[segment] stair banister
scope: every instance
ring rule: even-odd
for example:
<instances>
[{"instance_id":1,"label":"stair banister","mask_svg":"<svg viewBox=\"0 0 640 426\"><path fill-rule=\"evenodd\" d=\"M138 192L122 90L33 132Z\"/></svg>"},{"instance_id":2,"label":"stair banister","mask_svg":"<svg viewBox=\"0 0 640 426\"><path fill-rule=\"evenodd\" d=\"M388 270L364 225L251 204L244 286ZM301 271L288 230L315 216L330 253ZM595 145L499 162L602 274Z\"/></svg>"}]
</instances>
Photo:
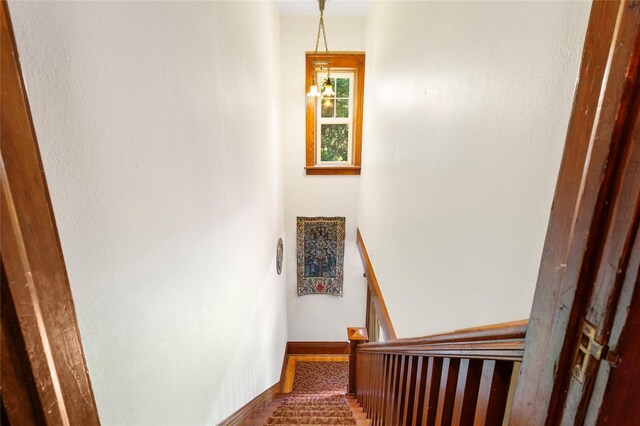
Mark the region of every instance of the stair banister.
<instances>
[{"instance_id":1,"label":"stair banister","mask_svg":"<svg viewBox=\"0 0 640 426\"><path fill-rule=\"evenodd\" d=\"M524 350L524 342L528 322L525 320L474 328L419 338L390 340L385 342L363 343L353 340L351 359L355 358L354 367L355 380L354 389L357 399L373 425L435 425L448 424L491 425L500 424L509 418L510 404Z\"/></svg>"}]
</instances>

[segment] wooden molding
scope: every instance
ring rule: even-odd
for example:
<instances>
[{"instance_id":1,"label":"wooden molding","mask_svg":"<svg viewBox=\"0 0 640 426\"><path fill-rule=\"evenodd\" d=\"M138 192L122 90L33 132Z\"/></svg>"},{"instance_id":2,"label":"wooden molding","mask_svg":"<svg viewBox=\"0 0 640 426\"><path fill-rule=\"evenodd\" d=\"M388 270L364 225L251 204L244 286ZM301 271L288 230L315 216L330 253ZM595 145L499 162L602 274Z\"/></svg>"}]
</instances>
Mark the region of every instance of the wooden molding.
<instances>
[{"instance_id":1,"label":"wooden molding","mask_svg":"<svg viewBox=\"0 0 640 426\"><path fill-rule=\"evenodd\" d=\"M305 93L307 93L312 85L315 72L314 57L318 60L331 60L331 68L338 69L346 69L355 71L356 82L354 96L355 112L353 127L353 161L351 166L316 166L315 118L315 102L307 99L306 116L306 161L305 174L310 175L360 175L360 171L362 152L362 139L364 94L365 52L334 52L327 54L315 54L311 52L306 52L306 76Z\"/></svg>"},{"instance_id":2,"label":"wooden molding","mask_svg":"<svg viewBox=\"0 0 640 426\"><path fill-rule=\"evenodd\" d=\"M22 335L24 359L20 360L5 358L3 353L1 388L3 405L10 424L23 424L25 403L20 405L19 388L33 387L31 405L41 413L45 424L99 425L99 419L86 363L64 260L38 146L12 28L7 1L0 6L1 24L1 115L1 162L1 246L3 273L3 287L2 298L10 298L14 310L16 331ZM11 362L28 366L34 382L11 382L11 376L5 368L11 367ZM3 312L3 330L10 325Z\"/></svg>"},{"instance_id":3,"label":"wooden molding","mask_svg":"<svg viewBox=\"0 0 640 426\"><path fill-rule=\"evenodd\" d=\"M380 325L387 340L391 340L398 339L388 311L375 273L365 244L360 230L357 228L357 244L361 257L364 268L366 272L369 293L379 319Z\"/></svg>"},{"instance_id":4,"label":"wooden molding","mask_svg":"<svg viewBox=\"0 0 640 426\"><path fill-rule=\"evenodd\" d=\"M307 175L361 175L361 166L306 166L305 169Z\"/></svg>"},{"instance_id":5,"label":"wooden molding","mask_svg":"<svg viewBox=\"0 0 640 426\"><path fill-rule=\"evenodd\" d=\"M356 384L357 368L357 349L359 345L368 340L368 335L366 327L347 327L347 333L350 343L349 368L349 375L348 394L355 394L357 388Z\"/></svg>"},{"instance_id":6,"label":"wooden molding","mask_svg":"<svg viewBox=\"0 0 640 426\"><path fill-rule=\"evenodd\" d=\"M384 342L366 343L358 346L357 353L378 353L423 356L496 360L521 361L523 356L526 332L528 324L527 320L516 321L454 331L452 332L416 338L388 340Z\"/></svg>"},{"instance_id":7,"label":"wooden molding","mask_svg":"<svg viewBox=\"0 0 640 426\"><path fill-rule=\"evenodd\" d=\"M360 341L360 342L369 340L368 339L368 335L367 331L365 327L347 327L347 332L348 338L350 342L355 341Z\"/></svg>"},{"instance_id":8,"label":"wooden molding","mask_svg":"<svg viewBox=\"0 0 640 426\"><path fill-rule=\"evenodd\" d=\"M243 406L228 417L218 424L218 426L237 426L250 425L252 421L258 418L268 404L275 399L280 392L281 385L279 381Z\"/></svg>"},{"instance_id":9,"label":"wooden molding","mask_svg":"<svg viewBox=\"0 0 640 426\"><path fill-rule=\"evenodd\" d=\"M287 355L300 354L349 354L349 343L336 341L335 342L327 341L319 341L315 342L287 342Z\"/></svg>"}]
</instances>

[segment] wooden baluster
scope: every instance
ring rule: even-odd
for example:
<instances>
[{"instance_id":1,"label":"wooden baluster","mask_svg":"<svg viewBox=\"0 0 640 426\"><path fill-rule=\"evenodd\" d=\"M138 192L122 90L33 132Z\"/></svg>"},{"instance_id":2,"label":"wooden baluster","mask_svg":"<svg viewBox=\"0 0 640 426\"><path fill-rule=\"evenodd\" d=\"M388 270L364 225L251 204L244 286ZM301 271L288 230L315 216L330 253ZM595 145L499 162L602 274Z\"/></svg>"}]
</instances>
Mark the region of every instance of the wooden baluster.
<instances>
[{"instance_id":1,"label":"wooden baluster","mask_svg":"<svg viewBox=\"0 0 640 426\"><path fill-rule=\"evenodd\" d=\"M368 403L368 392L369 394L367 379L369 372L369 354L366 354L364 358L363 369L362 373L363 387L363 403L362 407L366 410L366 407Z\"/></svg>"},{"instance_id":2,"label":"wooden baluster","mask_svg":"<svg viewBox=\"0 0 640 426\"><path fill-rule=\"evenodd\" d=\"M395 384L397 380L398 364L398 360L399 356L394 354L395 355L391 355L391 377L390 384L388 392L387 412L385 425L393 425L393 408L395 403L396 397L396 388Z\"/></svg>"},{"instance_id":3,"label":"wooden baluster","mask_svg":"<svg viewBox=\"0 0 640 426\"><path fill-rule=\"evenodd\" d=\"M394 400L392 408L392 425L399 425L399 408L401 396L402 380L402 376L404 368L404 355L397 355L396 378L394 385Z\"/></svg>"},{"instance_id":4,"label":"wooden baluster","mask_svg":"<svg viewBox=\"0 0 640 426\"><path fill-rule=\"evenodd\" d=\"M364 402L363 405L363 409L366 413L367 408L369 405L369 395L370 391L369 387L370 365L370 354L366 354L364 371L363 372L363 380L365 384L365 391L363 397Z\"/></svg>"},{"instance_id":5,"label":"wooden baluster","mask_svg":"<svg viewBox=\"0 0 640 426\"><path fill-rule=\"evenodd\" d=\"M378 422L379 425L385 425L386 416L387 408L386 410L387 398L387 391L389 384L390 359L390 355L384 353L384 375L380 406L381 404L381 409Z\"/></svg>"},{"instance_id":6,"label":"wooden baluster","mask_svg":"<svg viewBox=\"0 0 640 426\"><path fill-rule=\"evenodd\" d=\"M371 360L373 355L367 353L367 378L365 379L367 382L367 392L365 398L365 405L364 410L368 417L371 410L371 375L373 372L373 368L371 368Z\"/></svg>"},{"instance_id":7,"label":"wooden baluster","mask_svg":"<svg viewBox=\"0 0 640 426\"><path fill-rule=\"evenodd\" d=\"M374 408L371 419L371 425L375 425L376 420L380 409L379 395L379 391L384 375L384 369L383 365L384 361L384 354L376 354L376 360L375 367L377 372L375 389L374 390Z\"/></svg>"},{"instance_id":8,"label":"wooden baluster","mask_svg":"<svg viewBox=\"0 0 640 426\"><path fill-rule=\"evenodd\" d=\"M385 359L384 355L378 355L376 358L376 368L378 373L374 395L374 403L375 405L373 415L371 419L373 425L377 424L381 408L381 402L380 395L381 389L383 385L384 379L384 367Z\"/></svg>"},{"instance_id":9,"label":"wooden baluster","mask_svg":"<svg viewBox=\"0 0 640 426\"><path fill-rule=\"evenodd\" d=\"M378 386L376 386L376 408L373 413L373 420L371 423L374 425L378 424L380 417L380 413L382 410L382 397L384 386L384 374L386 363L386 356L381 354L378 358L378 363L377 367L379 372L378 377Z\"/></svg>"},{"instance_id":10,"label":"wooden baluster","mask_svg":"<svg viewBox=\"0 0 640 426\"><path fill-rule=\"evenodd\" d=\"M422 426L432 426L436 424L436 419L442 373L443 365L443 358L428 358L427 375L423 405Z\"/></svg>"},{"instance_id":11,"label":"wooden baluster","mask_svg":"<svg viewBox=\"0 0 640 426\"><path fill-rule=\"evenodd\" d=\"M383 368L383 382L381 390L380 401L380 410L378 414L378 424L382 426L384 425L386 411L387 395L387 390L389 383L390 359L390 355L386 354L383 355L384 359Z\"/></svg>"},{"instance_id":12,"label":"wooden baluster","mask_svg":"<svg viewBox=\"0 0 640 426\"><path fill-rule=\"evenodd\" d=\"M451 425L453 410L457 385L458 372L460 364L460 359L456 358L445 358L443 362L437 411L436 418L436 425Z\"/></svg>"},{"instance_id":13,"label":"wooden baluster","mask_svg":"<svg viewBox=\"0 0 640 426\"><path fill-rule=\"evenodd\" d=\"M404 384L406 380L406 372L407 356L403 355L400 355L400 365L397 388L396 393L397 397L396 399L396 403L394 407L394 412L395 424L402 425L402 410L403 404L405 397L404 391L405 389Z\"/></svg>"},{"instance_id":14,"label":"wooden baluster","mask_svg":"<svg viewBox=\"0 0 640 426\"><path fill-rule=\"evenodd\" d=\"M395 356L396 355L390 354L388 356L388 362L387 383L385 392L384 417L384 421L382 422L385 426L390 424L390 410L392 397L392 393L393 385L392 387Z\"/></svg>"},{"instance_id":15,"label":"wooden baluster","mask_svg":"<svg viewBox=\"0 0 640 426\"><path fill-rule=\"evenodd\" d=\"M376 391L377 383L379 375L378 364L378 356L373 354L372 361L372 369L373 373L372 378L371 393L370 397L371 405L371 409L368 418L371 419L374 417L374 413L376 408Z\"/></svg>"},{"instance_id":16,"label":"wooden baluster","mask_svg":"<svg viewBox=\"0 0 640 426\"><path fill-rule=\"evenodd\" d=\"M474 425L480 426L502 424L505 412L509 389L514 363L510 361L489 361L484 361L474 422Z\"/></svg>"},{"instance_id":17,"label":"wooden baluster","mask_svg":"<svg viewBox=\"0 0 640 426\"><path fill-rule=\"evenodd\" d=\"M367 416L370 420L374 418L376 407L376 390L379 372L378 367L378 358L377 354L372 354L372 363L371 367L372 373L371 387L370 402L371 407Z\"/></svg>"},{"instance_id":18,"label":"wooden baluster","mask_svg":"<svg viewBox=\"0 0 640 426\"><path fill-rule=\"evenodd\" d=\"M358 401L361 405L363 403L364 389L363 377L364 367L364 354L360 354L357 358L356 365L357 363L357 368L356 372L357 380L356 379L357 387Z\"/></svg>"},{"instance_id":19,"label":"wooden baluster","mask_svg":"<svg viewBox=\"0 0 640 426\"><path fill-rule=\"evenodd\" d=\"M370 404L370 409L367 416L370 420L373 418L376 407L376 403L375 399L376 397L375 393L376 393L377 380L379 373L377 363L377 358L378 358L377 354L372 354L371 363L371 368L372 372L371 379Z\"/></svg>"},{"instance_id":20,"label":"wooden baluster","mask_svg":"<svg viewBox=\"0 0 640 426\"><path fill-rule=\"evenodd\" d=\"M482 367L483 361L478 359L462 359L460 363L455 400L454 405L452 421L453 424L464 426L473 424L482 372Z\"/></svg>"},{"instance_id":21,"label":"wooden baluster","mask_svg":"<svg viewBox=\"0 0 640 426\"><path fill-rule=\"evenodd\" d=\"M371 416L374 407L373 400L373 382L375 375L374 359L374 355L370 354L369 358L368 367L368 372L369 372L367 380L368 380L367 404L367 409L364 411L367 413L367 417Z\"/></svg>"},{"instance_id":22,"label":"wooden baluster","mask_svg":"<svg viewBox=\"0 0 640 426\"><path fill-rule=\"evenodd\" d=\"M361 362L357 364L357 369L356 373L360 379L360 388L361 386L360 393L361 393L360 397L361 399L360 404L364 408L367 404L367 358L368 354L364 353L364 354L357 355Z\"/></svg>"},{"instance_id":23,"label":"wooden baluster","mask_svg":"<svg viewBox=\"0 0 640 426\"><path fill-rule=\"evenodd\" d=\"M416 372L416 380L414 396L413 412L411 418L411 426L417 426L421 425L423 408L424 408L424 396L427 373L428 359L422 356L418 357Z\"/></svg>"},{"instance_id":24,"label":"wooden baluster","mask_svg":"<svg viewBox=\"0 0 640 426\"><path fill-rule=\"evenodd\" d=\"M357 399L360 404L361 402L361 391L362 387L359 373L361 370L361 365L360 367L361 361L361 356L360 356L356 358L357 369L356 370L356 399Z\"/></svg>"},{"instance_id":25,"label":"wooden baluster","mask_svg":"<svg viewBox=\"0 0 640 426\"><path fill-rule=\"evenodd\" d=\"M407 362L408 363L407 368L406 382L404 394L405 394L402 414L403 424L407 425L410 424L413 412L414 398L415 394L416 372L418 357L413 356L409 356Z\"/></svg>"}]
</instances>

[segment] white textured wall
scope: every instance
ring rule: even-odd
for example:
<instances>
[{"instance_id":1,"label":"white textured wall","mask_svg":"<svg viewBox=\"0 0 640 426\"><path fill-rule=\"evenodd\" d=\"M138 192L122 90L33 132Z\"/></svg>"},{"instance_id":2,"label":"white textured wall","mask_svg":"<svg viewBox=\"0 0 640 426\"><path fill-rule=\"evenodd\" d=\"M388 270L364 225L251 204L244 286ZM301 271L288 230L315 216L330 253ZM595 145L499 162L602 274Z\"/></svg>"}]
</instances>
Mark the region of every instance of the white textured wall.
<instances>
[{"instance_id":1,"label":"white textured wall","mask_svg":"<svg viewBox=\"0 0 640 426\"><path fill-rule=\"evenodd\" d=\"M543 244L566 131L590 7L590 2L392 2L374 2L368 19L367 66L362 176L360 189L359 222L398 337L413 337L470 326L527 318L530 311Z\"/></svg>"},{"instance_id":2,"label":"white textured wall","mask_svg":"<svg viewBox=\"0 0 640 426\"><path fill-rule=\"evenodd\" d=\"M314 51L318 20L318 16L281 16L282 121L285 203L285 264L287 275L288 341L346 341L346 326L364 326L366 306L366 280L363 276L363 268L355 242L357 225L360 176L306 176L304 171L305 161L305 119L306 107L305 84L305 51ZM346 216L346 231L343 297L316 295L297 296L296 254L296 216ZM329 48L333 51L362 51L365 47L365 33L366 17L335 17L325 17L325 23Z\"/></svg>"},{"instance_id":3,"label":"white textured wall","mask_svg":"<svg viewBox=\"0 0 640 426\"><path fill-rule=\"evenodd\" d=\"M279 380L286 335L285 277L275 275L274 258L277 238L284 234L279 125L279 19L275 6L265 2L11 2L10 7L27 87L67 266L101 422L105 425L144 424L215 424Z\"/></svg>"}]
</instances>

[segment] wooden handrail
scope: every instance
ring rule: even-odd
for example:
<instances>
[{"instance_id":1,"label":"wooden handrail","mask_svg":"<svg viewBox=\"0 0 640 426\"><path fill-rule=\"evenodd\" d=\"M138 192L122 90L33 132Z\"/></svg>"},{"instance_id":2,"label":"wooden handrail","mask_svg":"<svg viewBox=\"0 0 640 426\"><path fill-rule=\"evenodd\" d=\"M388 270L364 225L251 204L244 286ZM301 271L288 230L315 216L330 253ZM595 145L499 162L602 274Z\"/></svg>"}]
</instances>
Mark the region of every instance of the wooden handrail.
<instances>
[{"instance_id":1,"label":"wooden handrail","mask_svg":"<svg viewBox=\"0 0 640 426\"><path fill-rule=\"evenodd\" d=\"M524 343L528 320L517 321L486 326L459 330L452 332L417 338L403 339L398 339L382 342L367 343L359 345L357 351L365 353L379 353L464 358L521 361L524 350Z\"/></svg>"},{"instance_id":2,"label":"wooden handrail","mask_svg":"<svg viewBox=\"0 0 640 426\"><path fill-rule=\"evenodd\" d=\"M387 339L396 339L396 333L394 328L384 299L365 244L359 228L357 230L357 244L367 279L368 287L368 295L371 299L380 323L380 326L384 334Z\"/></svg>"},{"instance_id":3,"label":"wooden handrail","mask_svg":"<svg viewBox=\"0 0 640 426\"><path fill-rule=\"evenodd\" d=\"M368 284L367 325L373 339L377 338L377 321L385 336L386 341L366 343L356 334L362 328L349 328L348 333L351 342L349 392L354 393L373 425L429 425L464 424L485 425L502 424L510 418L510 407L521 362L523 358L528 321L523 320L472 328L417 338L397 338L366 247L358 229L357 243L366 273Z\"/></svg>"},{"instance_id":4,"label":"wooden handrail","mask_svg":"<svg viewBox=\"0 0 640 426\"><path fill-rule=\"evenodd\" d=\"M356 348L355 365L355 390L357 398L374 425L502 424L510 415L509 401L514 391L520 363L523 356L528 321L524 320L467 329L424 337L359 344Z\"/></svg>"}]
</instances>

